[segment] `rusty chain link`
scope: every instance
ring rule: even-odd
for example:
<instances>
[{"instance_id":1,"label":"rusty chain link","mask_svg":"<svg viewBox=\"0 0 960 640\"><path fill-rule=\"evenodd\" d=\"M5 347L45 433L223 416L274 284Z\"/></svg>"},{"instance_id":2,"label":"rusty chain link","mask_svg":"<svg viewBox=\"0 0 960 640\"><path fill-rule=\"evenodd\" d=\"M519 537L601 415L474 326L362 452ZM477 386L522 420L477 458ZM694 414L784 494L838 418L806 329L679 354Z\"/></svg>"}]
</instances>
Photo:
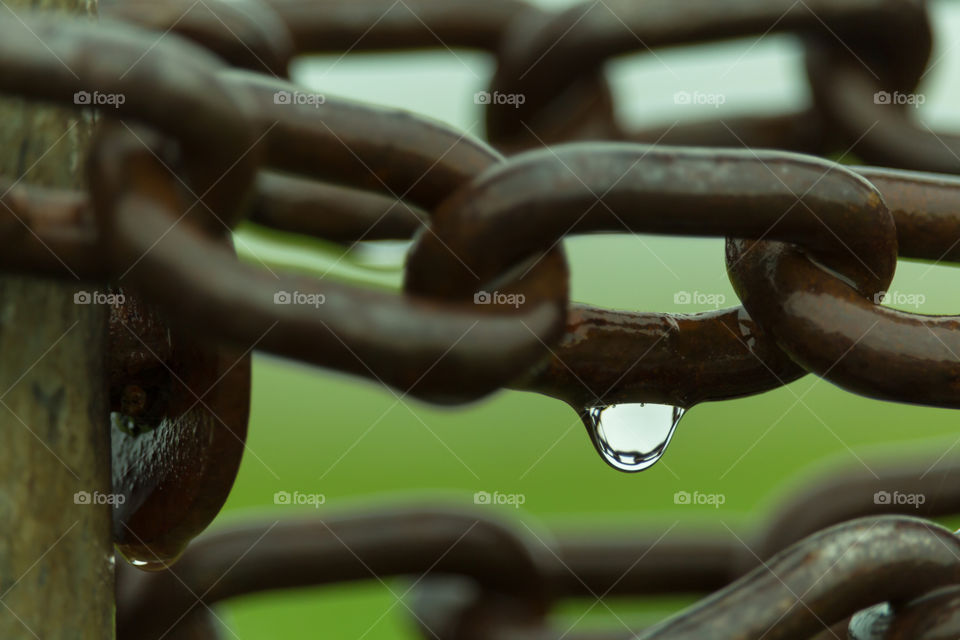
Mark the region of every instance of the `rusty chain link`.
<instances>
[{"instance_id":1,"label":"rusty chain link","mask_svg":"<svg viewBox=\"0 0 960 640\"><path fill-rule=\"evenodd\" d=\"M0 21L0 93L70 105L97 105L90 95L114 96L88 154L86 192L70 192L8 182L3 185L0 265L5 269L110 282L137 297L133 306L115 309L111 327L111 405L128 419L169 424L155 438L157 469L137 469L137 434L114 441L115 488L138 499L116 521L115 539L130 555L180 563L155 575L121 573L119 632L122 638L158 638L174 627L181 638L215 634L206 612L195 607L259 590L397 575L426 575L413 610L425 633L453 638L560 638L545 617L556 599L583 595L722 590L669 621L630 638L807 637L838 624L863 638L942 638L956 629L956 588L923 594L960 582L960 543L948 532L921 520L890 517L845 521L881 512L848 479L826 486L834 507L814 513L803 502L784 513L755 544L756 557L712 540L658 547L649 564L624 572L625 550L654 551L648 540L534 543L498 522L448 511L410 511L239 529L185 545L217 514L233 481L246 431L246 403L230 412L231 397L249 394L248 347L363 376L433 403L464 403L506 387L556 396L578 409L633 401L686 406L772 390L810 372L865 397L934 406L960 408L960 318L907 313L879 305L900 257L960 262L960 177L960 141L912 123L905 110L877 103L879 92L913 92L925 73L933 39L922 0L599 2L551 13L518 0L470 4L431 0L314 3L303 0L134 2L107 5L99 25L30 14ZM613 57L644 49L771 33L793 33L803 42L812 106L790 113L631 131L619 124L602 65ZM595 231L726 237L726 267L742 306L695 315L607 310L570 301L563 237ZM489 100L485 113L489 143L417 114L323 95L301 103L292 97L311 93L285 80L291 60L304 53L436 48L474 48L496 56L488 95L523 96L506 106ZM284 273L276 278L235 259L229 233L244 219L271 228L347 243L386 238L413 239L400 295ZM201 470L174 487L163 466L183 423L203 424L209 437L180 459ZM851 150L872 166L850 167L793 151L824 155ZM960 497L950 494L919 514L929 517L960 512ZM474 295L490 288L525 303L474 305ZM317 306L277 304L276 295L291 291L325 301ZM922 624L950 613L941 636ZM248 558L242 553L258 535L265 539ZM896 481L908 486L918 474L910 468ZM229 580L216 579L236 561Z\"/></svg>"}]
</instances>

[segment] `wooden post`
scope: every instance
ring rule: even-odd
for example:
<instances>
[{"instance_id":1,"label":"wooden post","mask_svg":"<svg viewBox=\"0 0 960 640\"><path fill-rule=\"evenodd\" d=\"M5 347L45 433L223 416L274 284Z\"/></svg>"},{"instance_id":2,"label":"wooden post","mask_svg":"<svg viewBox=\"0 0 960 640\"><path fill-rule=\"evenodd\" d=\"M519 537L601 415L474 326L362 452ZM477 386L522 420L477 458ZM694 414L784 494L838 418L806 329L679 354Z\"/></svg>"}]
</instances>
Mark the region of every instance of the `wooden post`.
<instances>
[{"instance_id":1,"label":"wooden post","mask_svg":"<svg viewBox=\"0 0 960 640\"><path fill-rule=\"evenodd\" d=\"M100 502L110 493L110 447L106 392L105 355L108 306L74 303L75 292L96 290L98 285L80 282L65 268L59 280L0 273L0 528L0 638L40 638L50 640L81 638L114 638L114 559L111 535L111 506ZM92 124L77 111L10 99L0 100L0 175L34 184L81 188L83 154ZM7 0L7 5L21 12L29 7L67 12L88 20L96 4L66 0ZM0 6L3 20L15 19Z\"/></svg>"}]
</instances>

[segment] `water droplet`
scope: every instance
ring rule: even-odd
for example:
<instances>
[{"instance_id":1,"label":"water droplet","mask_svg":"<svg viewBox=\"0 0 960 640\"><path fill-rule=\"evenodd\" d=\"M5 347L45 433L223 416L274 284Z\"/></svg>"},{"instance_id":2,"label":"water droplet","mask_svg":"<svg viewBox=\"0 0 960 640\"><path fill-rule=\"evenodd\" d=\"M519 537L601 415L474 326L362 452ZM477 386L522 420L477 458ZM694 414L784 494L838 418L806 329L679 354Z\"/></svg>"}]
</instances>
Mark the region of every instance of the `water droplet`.
<instances>
[{"instance_id":1,"label":"water droplet","mask_svg":"<svg viewBox=\"0 0 960 640\"><path fill-rule=\"evenodd\" d=\"M754 323L744 308L740 307L738 314L738 328L743 339L747 347L751 350L755 350L757 343L754 330Z\"/></svg>"},{"instance_id":2,"label":"water droplet","mask_svg":"<svg viewBox=\"0 0 960 640\"><path fill-rule=\"evenodd\" d=\"M110 412L111 425L127 435L135 437L149 432L153 430L158 426L160 421L152 421L146 418L127 415L120 412Z\"/></svg>"},{"instance_id":3,"label":"water droplet","mask_svg":"<svg viewBox=\"0 0 960 640\"><path fill-rule=\"evenodd\" d=\"M580 413L592 442L604 461L615 469L626 472L637 472L649 468L661 458L669 443L679 422L686 410L680 407L649 403L591 406Z\"/></svg>"},{"instance_id":4,"label":"water droplet","mask_svg":"<svg viewBox=\"0 0 960 640\"><path fill-rule=\"evenodd\" d=\"M161 571L169 567L166 563L158 561L147 561L136 559L131 559L130 564L144 571Z\"/></svg>"},{"instance_id":5,"label":"water droplet","mask_svg":"<svg viewBox=\"0 0 960 640\"><path fill-rule=\"evenodd\" d=\"M130 564L142 570L151 572L162 571L173 565L179 558L182 552L182 548L174 553L163 553L159 555L152 550L141 545L125 545L117 544L115 548Z\"/></svg>"}]
</instances>

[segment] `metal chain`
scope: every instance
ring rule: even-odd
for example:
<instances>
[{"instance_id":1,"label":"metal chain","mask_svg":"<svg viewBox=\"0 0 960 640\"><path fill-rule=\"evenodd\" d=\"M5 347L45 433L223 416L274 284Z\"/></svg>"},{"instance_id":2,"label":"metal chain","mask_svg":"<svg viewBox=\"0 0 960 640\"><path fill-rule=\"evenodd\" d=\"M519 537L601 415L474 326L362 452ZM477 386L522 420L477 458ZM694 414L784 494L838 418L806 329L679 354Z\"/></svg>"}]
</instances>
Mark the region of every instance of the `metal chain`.
<instances>
[{"instance_id":1,"label":"metal chain","mask_svg":"<svg viewBox=\"0 0 960 640\"><path fill-rule=\"evenodd\" d=\"M461 404L505 387L541 392L580 408L624 402L656 402L683 406L766 391L811 372L855 393L892 401L960 408L960 320L894 311L879 305L899 257L960 262L960 178L871 167L845 167L791 150L824 155L852 147L869 164L960 174L956 139L917 128L902 110L876 104L877 92L913 92L924 72L932 43L925 2L881 0L597 3L550 13L517 0L464 4L435 1L335 3L336 10L302 0L114 4L98 26L34 14L0 22L0 92L66 104L96 104L83 96L113 96L89 154L86 192L55 191L16 183L3 191L0 268L123 283L190 340L261 350L368 377L432 402ZM179 624L178 633L211 633L208 618L191 607L262 589L431 572L470 577L472 588L431 576L420 585L415 614L427 631L449 637L560 637L544 619L555 599L607 590L633 594L682 588L723 590L639 638L733 637L807 638L879 601L905 601L960 580L957 538L927 522L892 517L845 522L850 517L874 514L845 481L829 487L831 509L796 507L772 525L757 547L774 558L728 586L757 561L712 540L659 550L652 575L623 573L624 552L638 542L557 542L543 549L498 522L446 511L404 512L281 525L221 582L209 583L264 531L256 526L208 537L188 548L174 573L121 575L120 637L152 638ZM618 125L602 66L606 59L640 49L773 32L797 34L804 44L813 106L794 113L631 132ZM570 302L562 237L596 231L727 237L727 268L742 307L693 316L613 311ZM308 92L284 80L290 59L305 52L468 47L494 53L498 64L488 96L523 96L506 107L491 98L486 109L488 143L409 112L333 98L292 100ZM400 296L287 274L277 280L235 260L224 238L242 221L344 242L415 236ZM853 618L851 630L879 616L906 638L931 611L957 610L954 592L942 592L897 611L873 608ZM277 304L276 295L288 291L325 300L317 306ZM474 304L474 295L490 288L522 303ZM960 499L950 498L922 515L956 513ZM710 149L702 146L773 146L785 151ZM455 538L460 550L436 560ZM807 609L791 606L800 591ZM208 499L214 514L224 496ZM212 515L192 518L202 528Z\"/></svg>"},{"instance_id":2,"label":"metal chain","mask_svg":"<svg viewBox=\"0 0 960 640\"><path fill-rule=\"evenodd\" d=\"M946 191L951 185L940 179L900 176L883 182L898 193L882 193L846 170L818 160L750 151L704 152L641 147L561 147L508 162L482 142L407 113L331 99L320 108L274 102L274 93L293 88L276 80L228 71L206 55L180 76L166 73L175 107L138 97L138 88L167 63L167 49L192 50L183 42L150 49L123 80L107 78L110 72L76 65L78 79L65 74L60 60L82 59L77 50L118 49L114 57L124 63L138 55L129 27L102 29L39 20L33 30L61 30L51 49L16 47L25 40L23 26L7 22L10 74L3 80L5 88L23 95L64 100L87 85L131 94L116 115L144 120L195 144L200 127L183 123L219 122L204 128L203 147L215 147L229 137L233 169L214 186L232 201L260 186L255 220L307 232L324 231L290 218L288 201L303 194L301 181L267 174L255 183L240 178L251 175L253 158L262 154L261 166L337 184L341 209L384 206L356 189L380 193L433 213L430 230L422 236L407 269L408 297L398 298L302 281L283 281L280 288L322 294L331 302L316 314L269 304L278 287L230 261L231 278L250 283L243 291L231 288L231 301L213 293L210 278L198 278L173 239L196 233L180 225L163 239L170 252L150 249L169 226L160 221L153 236L139 223L128 228L135 237L108 237L111 223L85 220L82 196L64 194L52 214L44 192L14 191L9 205L22 220L58 215L49 243L40 234L22 238L5 262L7 268L58 269L47 250L59 245L75 272L93 277L130 270L126 277L187 329L240 344L252 344L275 321L286 330L267 334L257 348L369 376L435 402L461 402L505 386L536 389L578 405L601 402L654 401L683 405L766 390L810 370L854 391L888 399L955 407L950 386L957 369L943 358L951 348L951 321L916 318L875 305L892 272L891 250L866 245L861 221L837 220L851 206L881 209L897 198L895 213L912 216L911 227L894 216L898 237L916 251L907 257L952 258L941 253L943 234L931 248L922 185L933 181ZM770 251L764 243L750 259L741 259L737 243L729 251L731 275L750 311L687 319L664 314L648 318L609 312L573 306L566 301L564 261L558 247L543 261L531 254L552 247L563 233L610 229L783 240L808 250L796 256L804 283L849 298L837 313L840 319L860 317L845 339L825 339L836 327L808 328L806 320L816 309L781 320L782 301L791 291L759 296L764 283L741 287ZM854 344L874 319L878 342L902 325L916 328L907 346L916 346L915 367L898 379L864 379L872 370L857 357L870 345ZM525 275L515 286L528 302L522 311L437 302L459 287L463 299L515 267ZM236 206L225 216L203 200L171 206L170 216L195 215L220 233L238 222ZM488 240L510 225L509 242L485 243L467 218L486 201L501 208L504 221L484 232ZM90 233L66 232L64 219L102 229L96 257L115 263L90 265ZM194 118L177 117L189 85L199 82L221 88L189 103ZM653 367L675 358L675 335L684 323L685 370L662 372ZM650 346L641 334L651 333L657 349L623 380L619 364ZM544 215L530 216L529 241L516 226L516 211L539 199ZM867 272L857 297L846 283L809 264L808 256L860 283L856 270ZM608 336L597 327L643 325L647 332L626 330L614 349L602 347ZM418 274L421 245L443 271L443 279ZM689 207L694 218L687 224L662 219L663 206ZM699 371L723 360L734 360L743 377ZM671 184L656 184L650 177L665 163L677 168ZM204 182L179 178L173 187L201 196ZM475 264L479 246L497 246L503 257L487 251L483 260L500 262L492 267ZM746 201L756 196L756 208L767 206L766 216L747 221ZM687 179L704 184L697 204L682 186ZM184 282L171 287L173 266L164 259L179 260ZM165 169L197 154L169 151ZM506 204L493 182L517 186ZM632 221L645 202L656 221ZM473 250L452 236L453 230L472 237ZM842 365L828 372L837 355L853 348ZM726 334L720 345L696 336ZM583 180L556 189L573 172ZM545 213L559 206L569 212L566 218ZM30 81L40 75L56 77L54 84ZM771 223L786 208L791 213L771 229ZM759 297L773 307L749 309ZM790 226L806 216L806 232ZM887 264L868 266L885 251ZM450 19L450 9L437 12L439 21ZM229 105L217 99L220 94L235 96ZM590 205L592 214L570 225ZM346 320L343 309L363 310ZM942 215L938 220L950 232L951 221ZM64 236L76 239L77 246L64 246ZM820 207L825 197L838 213ZM858 188L868 201L855 205ZM537 268L517 267L526 258ZM725 184L727 173L744 172ZM210 300L201 314L198 299ZM541 198L550 189L551 207ZM202 243L196 249L215 257ZM881 360L897 357L887 349Z\"/></svg>"},{"instance_id":3,"label":"metal chain","mask_svg":"<svg viewBox=\"0 0 960 640\"><path fill-rule=\"evenodd\" d=\"M174 567L164 573L146 573L124 567L118 574L119 637L126 640L152 639L171 629L201 602L206 606L259 591L401 576L423 576L412 599L412 614L428 638L497 638L515 634L532 638L565 638L564 629L552 628L544 614L555 604L571 598L719 592L713 598L679 614L674 623L646 631L624 630L611 636L651 638L698 637L732 638L753 637L775 628L774 637L805 638L879 601L910 600L940 585L956 584L960 574L958 538L941 528L905 514L929 518L960 512L959 466L951 463L926 474L927 462L876 468L876 476L848 470L818 478L805 490L787 498L768 523L743 541L728 533L677 535L663 540L643 532L554 538L494 519L482 513L416 506L281 522L249 523L198 538ZM928 498L918 507L876 502L874 496L893 487ZM598 632L572 635L579 638L612 637ZM909 609L903 624L917 624ZM480 589L463 588L464 577Z\"/></svg>"}]
</instances>

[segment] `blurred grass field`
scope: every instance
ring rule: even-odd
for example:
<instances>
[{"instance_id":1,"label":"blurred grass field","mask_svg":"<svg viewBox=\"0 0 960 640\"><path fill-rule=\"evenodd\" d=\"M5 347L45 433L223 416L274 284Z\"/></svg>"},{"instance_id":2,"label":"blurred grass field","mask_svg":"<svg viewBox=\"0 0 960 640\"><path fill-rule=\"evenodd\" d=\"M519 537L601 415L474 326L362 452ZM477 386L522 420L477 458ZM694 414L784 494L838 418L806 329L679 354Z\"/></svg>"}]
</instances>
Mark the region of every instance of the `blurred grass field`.
<instances>
[{"instance_id":1,"label":"blurred grass field","mask_svg":"<svg viewBox=\"0 0 960 640\"><path fill-rule=\"evenodd\" d=\"M642 529L655 535L703 532L744 536L769 514L771 507L819 467L867 470L881 461L908 455L933 462L960 454L956 412L886 403L855 396L811 376L760 396L697 406L686 414L663 460L645 473L622 474L606 466L594 451L576 414L562 402L532 394L506 391L467 407L440 409L397 397L372 383L263 356L255 356L249 447L233 492L213 528L250 517L276 519L306 513L322 516L361 503L371 505L433 500L470 507L476 490L524 494L522 509L487 507L539 530L606 532ZM722 240L618 235L567 239L574 300L623 309L690 312L708 309L674 305L674 294L682 290L725 295L729 306L737 303L724 269ZM609 69L626 118L672 114L673 106L656 101L686 87L723 88L735 95L724 108L757 107L773 111L804 99L797 47L772 36L755 48L744 42L615 64ZM297 74L302 81L332 93L404 107L438 117L480 136L480 111L471 98L492 70L488 58L459 52L456 56L416 54L317 59L302 65ZM368 582L236 599L219 609L236 637L248 640L325 637L386 640L416 637L411 616L377 580ZM240 234L239 251L250 262L264 261L371 286L398 288L399 269L366 269L322 243L302 240L294 252L274 244L279 236L248 231ZM960 15L941 3L934 4L940 62L927 79L930 97L922 112L935 128L951 126L960 89L951 89L960 54L951 52ZM958 272L951 267L901 263L890 291L925 296L922 314L958 313ZM662 598L639 602L610 602L624 622L638 627L653 623L694 599ZM565 604L557 615L570 623L590 611L577 625L582 628L620 625L605 608L584 601ZM274 491L323 493L327 501L317 509L273 504ZM677 490L725 494L722 507L673 504ZM388 583L398 595L406 589L400 581ZM742 64L727 76L716 69Z\"/></svg>"}]
</instances>

